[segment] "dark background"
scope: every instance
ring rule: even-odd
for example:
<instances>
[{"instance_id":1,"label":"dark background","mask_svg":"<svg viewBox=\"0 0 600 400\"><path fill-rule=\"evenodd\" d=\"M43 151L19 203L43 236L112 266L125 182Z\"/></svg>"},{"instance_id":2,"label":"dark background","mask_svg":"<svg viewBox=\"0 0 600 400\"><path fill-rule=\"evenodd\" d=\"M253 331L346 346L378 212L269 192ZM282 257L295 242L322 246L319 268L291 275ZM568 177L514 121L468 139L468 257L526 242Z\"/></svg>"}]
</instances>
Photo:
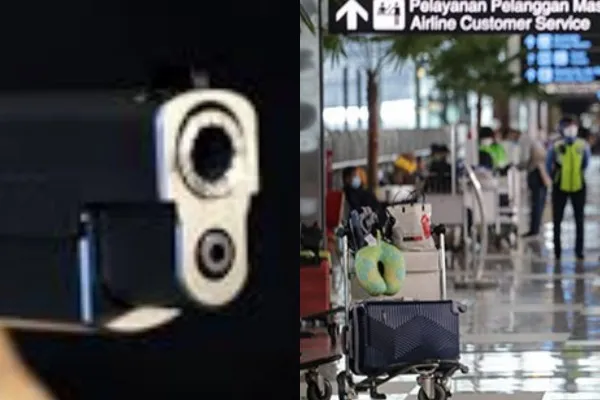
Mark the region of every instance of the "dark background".
<instances>
[{"instance_id":1,"label":"dark background","mask_svg":"<svg viewBox=\"0 0 600 400\"><path fill-rule=\"evenodd\" d=\"M244 93L257 104L260 124L261 193L254 202L251 219L252 233L250 241L253 265L249 287L236 308L212 316L195 309L172 324L156 331L130 337L86 336L50 333L15 332L14 336L26 360L61 400L137 398L141 399L218 398L270 398L295 396L297 378L295 374L298 301L297 236L297 196L288 183L297 181L297 143L294 139L297 126L297 80L296 26L284 2L247 1L190 2L179 1L138 3L113 0L60 0L49 2L11 1L0 14L0 90L90 89L116 87L136 87L146 84L158 70L166 65L194 64L210 73L212 86L235 89ZM290 171L289 176L276 171Z\"/></svg>"},{"instance_id":2,"label":"dark background","mask_svg":"<svg viewBox=\"0 0 600 400\"><path fill-rule=\"evenodd\" d=\"M559 103L561 109L564 114L566 114L578 116L583 113L587 112L589 108L593 103L597 101L595 96L582 96L578 97L566 97L560 100Z\"/></svg>"}]
</instances>

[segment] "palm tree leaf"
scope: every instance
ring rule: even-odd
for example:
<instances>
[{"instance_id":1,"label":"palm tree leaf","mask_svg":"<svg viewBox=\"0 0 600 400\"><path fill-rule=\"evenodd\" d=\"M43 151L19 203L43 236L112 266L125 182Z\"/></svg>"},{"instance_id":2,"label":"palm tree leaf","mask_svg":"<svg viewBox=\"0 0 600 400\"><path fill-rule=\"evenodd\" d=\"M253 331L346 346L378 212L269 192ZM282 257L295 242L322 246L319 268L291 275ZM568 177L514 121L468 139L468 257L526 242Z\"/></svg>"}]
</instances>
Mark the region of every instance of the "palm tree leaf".
<instances>
[{"instance_id":1,"label":"palm tree leaf","mask_svg":"<svg viewBox=\"0 0 600 400\"><path fill-rule=\"evenodd\" d=\"M316 28L311 19L308 13L302 4L301 2L300 4L300 15L301 29L302 31L302 26L306 27L311 33L315 34L316 32Z\"/></svg>"},{"instance_id":2,"label":"palm tree leaf","mask_svg":"<svg viewBox=\"0 0 600 400\"><path fill-rule=\"evenodd\" d=\"M345 40L341 35L337 35L326 33L323 34L322 42L323 50L326 57L330 59L333 64L338 63L341 59L346 57Z\"/></svg>"},{"instance_id":3,"label":"palm tree leaf","mask_svg":"<svg viewBox=\"0 0 600 400\"><path fill-rule=\"evenodd\" d=\"M519 52L506 57L508 37L504 36L462 36L453 40L434 54L428 64L430 75L435 76L439 89L458 93L468 91L475 92L493 97L516 96L532 96L537 97L544 96L543 91L536 85L522 83L519 78L511 68L514 62L523 55Z\"/></svg>"}]
</instances>

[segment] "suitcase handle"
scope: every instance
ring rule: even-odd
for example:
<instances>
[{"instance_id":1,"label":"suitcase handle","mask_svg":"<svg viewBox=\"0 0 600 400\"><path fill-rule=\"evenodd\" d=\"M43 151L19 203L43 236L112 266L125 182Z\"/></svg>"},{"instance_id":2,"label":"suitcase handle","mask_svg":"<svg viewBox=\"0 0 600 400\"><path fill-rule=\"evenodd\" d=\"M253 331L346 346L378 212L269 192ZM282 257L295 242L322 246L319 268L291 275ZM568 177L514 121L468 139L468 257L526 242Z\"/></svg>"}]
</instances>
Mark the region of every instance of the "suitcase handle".
<instances>
[{"instance_id":1,"label":"suitcase handle","mask_svg":"<svg viewBox=\"0 0 600 400\"><path fill-rule=\"evenodd\" d=\"M349 336L349 329L347 325L345 325L342 329L340 337L341 341L341 349L343 354L348 355L349 355L350 350L349 341L348 334Z\"/></svg>"},{"instance_id":2,"label":"suitcase handle","mask_svg":"<svg viewBox=\"0 0 600 400\"><path fill-rule=\"evenodd\" d=\"M461 302L455 301L452 302L453 313L456 314L462 314L466 312L468 308L467 305Z\"/></svg>"}]
</instances>

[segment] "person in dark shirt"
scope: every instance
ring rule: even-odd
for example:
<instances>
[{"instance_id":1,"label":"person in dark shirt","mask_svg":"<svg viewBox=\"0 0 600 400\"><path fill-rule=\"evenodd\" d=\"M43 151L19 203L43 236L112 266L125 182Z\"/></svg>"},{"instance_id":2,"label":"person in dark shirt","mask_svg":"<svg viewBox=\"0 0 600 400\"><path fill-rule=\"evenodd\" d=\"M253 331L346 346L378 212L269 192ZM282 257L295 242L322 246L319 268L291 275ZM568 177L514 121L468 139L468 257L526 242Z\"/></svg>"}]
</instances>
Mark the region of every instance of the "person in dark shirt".
<instances>
[{"instance_id":1,"label":"person in dark shirt","mask_svg":"<svg viewBox=\"0 0 600 400\"><path fill-rule=\"evenodd\" d=\"M591 148L594 144L595 136L591 134L591 131L587 128L581 126L578 128L578 132L577 136L582 139L586 141L587 141Z\"/></svg>"},{"instance_id":2,"label":"person in dark shirt","mask_svg":"<svg viewBox=\"0 0 600 400\"><path fill-rule=\"evenodd\" d=\"M451 166L447 159L449 154L449 150L447 146L443 145L434 145L435 153L433 154L432 161L429 168L430 173L441 177L445 176L451 172Z\"/></svg>"},{"instance_id":3,"label":"person in dark shirt","mask_svg":"<svg viewBox=\"0 0 600 400\"><path fill-rule=\"evenodd\" d=\"M447 158L449 154L449 148L445 145L433 144L431 147L432 160L429 167L428 190L435 192L449 192L451 187L451 175L452 169L451 165L448 161Z\"/></svg>"},{"instance_id":4,"label":"person in dark shirt","mask_svg":"<svg viewBox=\"0 0 600 400\"><path fill-rule=\"evenodd\" d=\"M426 179L428 174L428 168L424 157L420 156L417 156L416 159L417 169L415 173L418 179L422 181Z\"/></svg>"},{"instance_id":5,"label":"person in dark shirt","mask_svg":"<svg viewBox=\"0 0 600 400\"><path fill-rule=\"evenodd\" d=\"M587 189L586 190L585 172L591 158L591 151L587 141L579 136L581 132L577 118L572 116L565 116L559 121L558 131L561 135L560 139L554 142L553 146L548 151L546 157L546 169L552 179L551 202L552 206L554 249L555 260L561 260L561 227L567 202L571 201L575 222L575 257L580 260L584 260L584 250L585 218L584 213Z\"/></svg>"},{"instance_id":6,"label":"person in dark shirt","mask_svg":"<svg viewBox=\"0 0 600 400\"><path fill-rule=\"evenodd\" d=\"M493 144L494 138L494 131L489 127L482 127L479 131L479 152L478 159L479 157L479 162L478 166L493 171L495 167L495 163L493 154L490 148Z\"/></svg>"},{"instance_id":7,"label":"person in dark shirt","mask_svg":"<svg viewBox=\"0 0 600 400\"><path fill-rule=\"evenodd\" d=\"M342 172L343 186L343 190L349 211L356 210L360 212L363 207L370 207L373 211L377 213L380 223L383 224L387 219L385 210L376 197L371 191L363 188L361 179L355 167L347 167Z\"/></svg>"}]
</instances>

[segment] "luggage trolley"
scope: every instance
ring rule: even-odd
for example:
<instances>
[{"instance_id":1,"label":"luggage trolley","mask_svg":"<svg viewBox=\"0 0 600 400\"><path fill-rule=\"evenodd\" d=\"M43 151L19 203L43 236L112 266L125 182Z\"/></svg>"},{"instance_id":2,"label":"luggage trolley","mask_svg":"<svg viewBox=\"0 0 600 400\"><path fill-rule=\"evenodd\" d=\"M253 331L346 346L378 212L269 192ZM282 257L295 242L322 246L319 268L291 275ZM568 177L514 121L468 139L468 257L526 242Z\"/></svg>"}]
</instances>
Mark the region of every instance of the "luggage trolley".
<instances>
[{"instance_id":1,"label":"luggage trolley","mask_svg":"<svg viewBox=\"0 0 600 400\"><path fill-rule=\"evenodd\" d=\"M517 246L518 237L519 219L521 203L521 183L522 179L520 171L514 166L511 166L498 177L498 221L495 228L495 232L499 240L505 240L512 249Z\"/></svg>"},{"instance_id":2,"label":"luggage trolley","mask_svg":"<svg viewBox=\"0 0 600 400\"><path fill-rule=\"evenodd\" d=\"M433 232L439 236L440 297L438 301L369 300L351 304L349 289L350 282L354 275L349 266L350 249L348 243L348 235L352 233L348 226L339 229L337 235L342 239L342 266L345 279L344 292L345 322L341 332L342 350L345 355L345 369L337 375L338 394L340 400L351 400L360 392L369 392L372 399L385 399L386 395L377 391L380 386L399 375L416 374L419 387L418 400L445 400L450 397L449 379L459 370L463 373L468 373L468 367L459 362L459 314L466 311L466 306L456 302L446 300L446 269L445 260L444 225L435 227ZM367 377L356 383L352 375L361 375Z\"/></svg>"},{"instance_id":3,"label":"luggage trolley","mask_svg":"<svg viewBox=\"0 0 600 400\"><path fill-rule=\"evenodd\" d=\"M341 359L343 355L337 354L332 354L322 357L314 358L300 363L300 372L302 372L307 386L305 395L307 400L330 400L333 393L333 389L331 384L328 379L320 375L318 368L322 366L335 362ZM300 339L308 339L316 336L312 332L302 330L302 322L321 320L327 321L332 314L343 310L335 309L330 311L306 317L301 319ZM337 330L332 328L328 323L328 335L332 347L335 347L336 341Z\"/></svg>"},{"instance_id":4,"label":"luggage trolley","mask_svg":"<svg viewBox=\"0 0 600 400\"><path fill-rule=\"evenodd\" d=\"M333 392L331 383L319 373L318 368L324 365L332 363L341 359L342 355L335 351L337 340L338 327L335 321L335 315L344 311L343 307L331 308L330 297L330 266L331 262L327 254L320 250L323 237L322 231L316 225L308 226L300 224L300 245L301 251L300 266L301 270L300 281L301 294L300 311L300 339L311 339L316 338L316 334L308 328L309 326L326 328L331 353L314 355L307 359L301 359L304 354L300 353L300 370L307 385L306 392L306 400L329 400Z\"/></svg>"}]
</instances>

